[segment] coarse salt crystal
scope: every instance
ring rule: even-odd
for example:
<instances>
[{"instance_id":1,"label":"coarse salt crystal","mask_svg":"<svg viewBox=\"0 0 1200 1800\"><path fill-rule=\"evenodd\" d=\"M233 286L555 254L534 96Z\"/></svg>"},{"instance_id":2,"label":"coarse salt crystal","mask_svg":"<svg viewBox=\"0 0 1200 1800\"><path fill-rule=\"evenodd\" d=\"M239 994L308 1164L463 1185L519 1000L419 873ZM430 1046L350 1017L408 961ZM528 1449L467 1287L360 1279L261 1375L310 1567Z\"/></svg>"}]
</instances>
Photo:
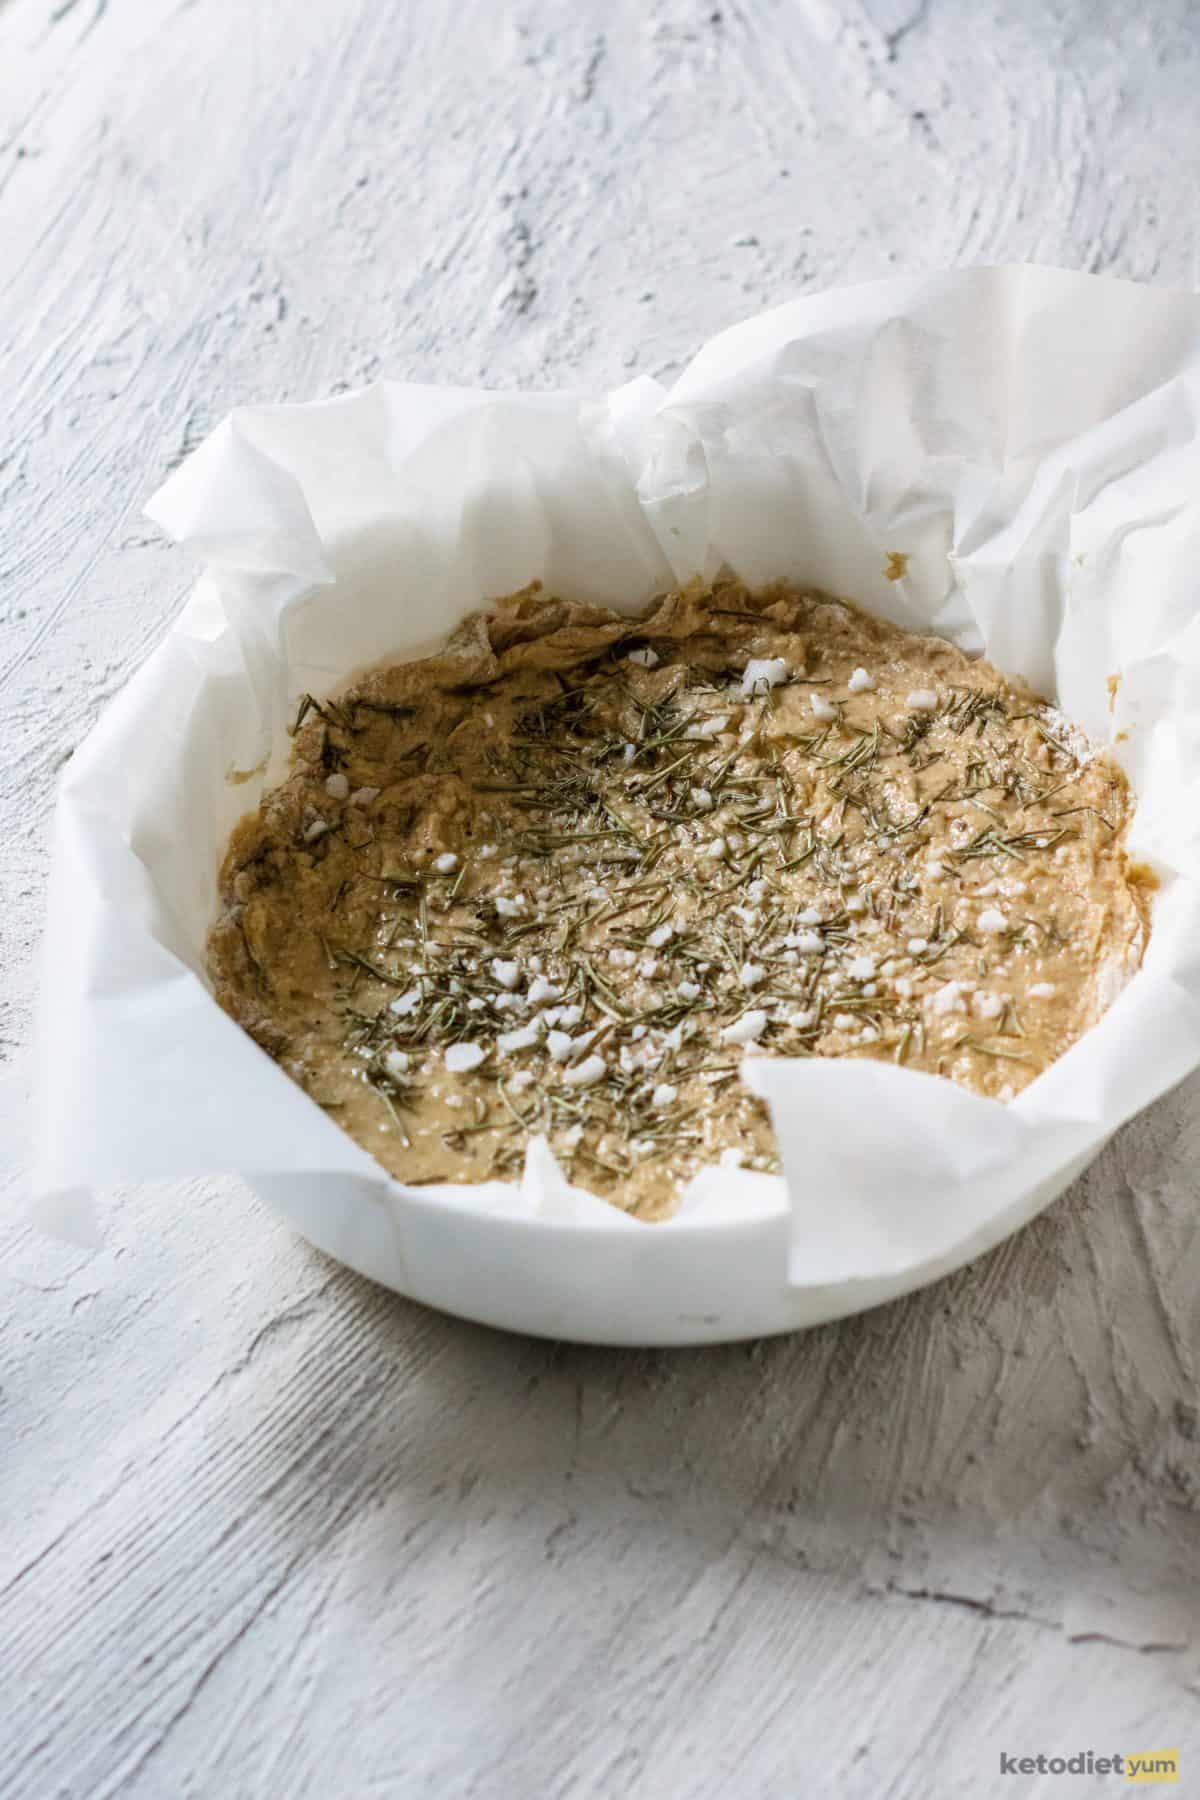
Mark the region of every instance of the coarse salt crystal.
<instances>
[{"instance_id":1,"label":"coarse salt crystal","mask_svg":"<svg viewBox=\"0 0 1200 1800\"><path fill-rule=\"evenodd\" d=\"M511 899L499 894L495 899L494 903L497 914L502 917L518 917L524 910L525 902L522 894Z\"/></svg>"},{"instance_id":2,"label":"coarse salt crystal","mask_svg":"<svg viewBox=\"0 0 1200 1800\"><path fill-rule=\"evenodd\" d=\"M726 840L722 837L718 837L709 841L702 847L701 854L710 859L718 859L724 857L726 850Z\"/></svg>"},{"instance_id":3,"label":"coarse salt crystal","mask_svg":"<svg viewBox=\"0 0 1200 1800\"><path fill-rule=\"evenodd\" d=\"M1002 996L989 992L977 993L974 999L975 1009L980 1017L988 1020L998 1018L1003 1011L1006 1003Z\"/></svg>"},{"instance_id":4,"label":"coarse salt crystal","mask_svg":"<svg viewBox=\"0 0 1200 1800\"><path fill-rule=\"evenodd\" d=\"M357 806L367 806L376 799L381 791L379 787L369 786L363 786L353 791L350 796L350 804Z\"/></svg>"},{"instance_id":5,"label":"coarse salt crystal","mask_svg":"<svg viewBox=\"0 0 1200 1800\"><path fill-rule=\"evenodd\" d=\"M475 1068L484 1060L486 1053L483 1047L475 1043L461 1042L448 1046L444 1053L444 1063L447 1070L452 1073L463 1073Z\"/></svg>"},{"instance_id":6,"label":"coarse salt crystal","mask_svg":"<svg viewBox=\"0 0 1200 1800\"><path fill-rule=\"evenodd\" d=\"M660 659L655 651L648 646L635 649L629 653L627 660L646 669L652 669L658 665Z\"/></svg>"},{"instance_id":7,"label":"coarse salt crystal","mask_svg":"<svg viewBox=\"0 0 1200 1800\"><path fill-rule=\"evenodd\" d=\"M877 1028L868 1025L863 1028L861 1035L861 1041L868 1043L875 1042L878 1038L879 1034Z\"/></svg>"},{"instance_id":8,"label":"coarse salt crystal","mask_svg":"<svg viewBox=\"0 0 1200 1800\"><path fill-rule=\"evenodd\" d=\"M537 1046L540 1034L535 1024L530 1024L499 1034L497 1038L497 1047L503 1055Z\"/></svg>"},{"instance_id":9,"label":"coarse salt crystal","mask_svg":"<svg viewBox=\"0 0 1200 1800\"><path fill-rule=\"evenodd\" d=\"M559 1024L567 1029L571 1029L581 1021L583 1016L583 1008L577 1004L565 1005L559 1009Z\"/></svg>"},{"instance_id":10,"label":"coarse salt crystal","mask_svg":"<svg viewBox=\"0 0 1200 1800\"><path fill-rule=\"evenodd\" d=\"M636 953L628 949L618 947L608 950L608 960L611 965L618 967L631 967L635 965L638 959Z\"/></svg>"},{"instance_id":11,"label":"coarse salt crystal","mask_svg":"<svg viewBox=\"0 0 1200 1800\"><path fill-rule=\"evenodd\" d=\"M854 1014L844 1013L839 1013L834 1015L832 1022L835 1029L846 1032L855 1029L860 1022Z\"/></svg>"},{"instance_id":12,"label":"coarse salt crystal","mask_svg":"<svg viewBox=\"0 0 1200 1800\"><path fill-rule=\"evenodd\" d=\"M534 1072L530 1070L518 1070L507 1078L507 1084L512 1090L520 1092L532 1085L536 1078Z\"/></svg>"},{"instance_id":13,"label":"coarse salt crystal","mask_svg":"<svg viewBox=\"0 0 1200 1800\"><path fill-rule=\"evenodd\" d=\"M707 811L712 810L714 802L711 792L705 788L697 788L692 791L692 800L697 811Z\"/></svg>"},{"instance_id":14,"label":"coarse salt crystal","mask_svg":"<svg viewBox=\"0 0 1200 1800\"><path fill-rule=\"evenodd\" d=\"M743 1045L755 1042L761 1037L767 1026L768 1016L764 1010L756 1009L745 1013L738 1019L720 1031L720 1042L725 1043Z\"/></svg>"},{"instance_id":15,"label":"coarse salt crystal","mask_svg":"<svg viewBox=\"0 0 1200 1800\"><path fill-rule=\"evenodd\" d=\"M421 996L418 988L412 988L391 1002L388 1009L395 1014L404 1016L414 1011L419 1004Z\"/></svg>"},{"instance_id":16,"label":"coarse salt crystal","mask_svg":"<svg viewBox=\"0 0 1200 1800\"><path fill-rule=\"evenodd\" d=\"M925 873L932 878L940 877L944 871L944 866L940 860L936 858L930 858L925 865Z\"/></svg>"},{"instance_id":17,"label":"coarse salt crystal","mask_svg":"<svg viewBox=\"0 0 1200 1800\"><path fill-rule=\"evenodd\" d=\"M851 894L844 900L844 910L851 915L860 915L866 912L866 900L861 894Z\"/></svg>"},{"instance_id":18,"label":"coarse salt crystal","mask_svg":"<svg viewBox=\"0 0 1200 1800\"><path fill-rule=\"evenodd\" d=\"M923 937L917 936L909 939L906 946L908 953L913 956L918 956L924 953L928 948L928 940Z\"/></svg>"},{"instance_id":19,"label":"coarse salt crystal","mask_svg":"<svg viewBox=\"0 0 1200 1800\"><path fill-rule=\"evenodd\" d=\"M385 1071L394 1079L401 1079L408 1072L410 1065L410 1059L407 1054L393 1048L386 1055L383 1060Z\"/></svg>"},{"instance_id":20,"label":"coarse salt crystal","mask_svg":"<svg viewBox=\"0 0 1200 1800\"><path fill-rule=\"evenodd\" d=\"M937 695L935 691L930 689L917 689L909 692L906 697L906 705L908 710L913 712L934 710L937 705Z\"/></svg>"},{"instance_id":21,"label":"coarse salt crystal","mask_svg":"<svg viewBox=\"0 0 1200 1800\"><path fill-rule=\"evenodd\" d=\"M502 992L494 997L493 1006L498 1010L505 1011L524 1010L527 1004L525 998L513 992Z\"/></svg>"},{"instance_id":22,"label":"coarse salt crystal","mask_svg":"<svg viewBox=\"0 0 1200 1800\"><path fill-rule=\"evenodd\" d=\"M551 1030L548 1034L546 1042L551 1059L559 1064L567 1061L574 1047L574 1041L568 1033L561 1030Z\"/></svg>"},{"instance_id":23,"label":"coarse salt crystal","mask_svg":"<svg viewBox=\"0 0 1200 1800\"><path fill-rule=\"evenodd\" d=\"M585 1087L593 1085L605 1077L607 1070L603 1057L593 1054L580 1063L564 1070L563 1079L566 1084L573 1087Z\"/></svg>"},{"instance_id":24,"label":"coarse salt crystal","mask_svg":"<svg viewBox=\"0 0 1200 1800\"><path fill-rule=\"evenodd\" d=\"M326 793L332 798L339 801L346 800L350 792L349 782L346 776L340 772L336 772L329 775L324 783Z\"/></svg>"},{"instance_id":25,"label":"coarse salt crystal","mask_svg":"<svg viewBox=\"0 0 1200 1800\"><path fill-rule=\"evenodd\" d=\"M847 974L852 980L869 982L875 975L877 966L875 957L863 955L851 959L847 966Z\"/></svg>"},{"instance_id":26,"label":"coarse salt crystal","mask_svg":"<svg viewBox=\"0 0 1200 1800\"><path fill-rule=\"evenodd\" d=\"M684 734L689 740L710 739L720 734L728 725L728 715L715 715L692 723Z\"/></svg>"},{"instance_id":27,"label":"coarse salt crystal","mask_svg":"<svg viewBox=\"0 0 1200 1800\"><path fill-rule=\"evenodd\" d=\"M328 832L329 826L324 820L316 819L308 825L303 834L303 842L308 843L313 843Z\"/></svg>"},{"instance_id":28,"label":"coarse salt crystal","mask_svg":"<svg viewBox=\"0 0 1200 1800\"><path fill-rule=\"evenodd\" d=\"M655 928L648 936L647 941L652 948L658 949L666 945L674 935L674 926L664 923Z\"/></svg>"},{"instance_id":29,"label":"coarse salt crystal","mask_svg":"<svg viewBox=\"0 0 1200 1800\"><path fill-rule=\"evenodd\" d=\"M627 742L623 745L622 752L623 761L627 764L631 764L636 759L637 753L637 749L635 745Z\"/></svg>"},{"instance_id":30,"label":"coarse salt crystal","mask_svg":"<svg viewBox=\"0 0 1200 1800\"><path fill-rule=\"evenodd\" d=\"M821 695L813 694L810 698L810 705L812 713L815 719L821 722L829 722L837 718L837 709Z\"/></svg>"},{"instance_id":31,"label":"coarse salt crystal","mask_svg":"<svg viewBox=\"0 0 1200 1800\"><path fill-rule=\"evenodd\" d=\"M966 1011L966 996L970 991L970 985L953 980L946 983L931 996L931 1005L933 1013L940 1016L954 1011Z\"/></svg>"},{"instance_id":32,"label":"coarse salt crystal","mask_svg":"<svg viewBox=\"0 0 1200 1800\"><path fill-rule=\"evenodd\" d=\"M476 1012L483 1010L485 1003L482 998L476 996L469 999L467 1003L467 1011Z\"/></svg>"},{"instance_id":33,"label":"coarse salt crystal","mask_svg":"<svg viewBox=\"0 0 1200 1800\"><path fill-rule=\"evenodd\" d=\"M894 983L896 993L903 998L910 998L914 990L914 985L911 979L907 977L900 977Z\"/></svg>"},{"instance_id":34,"label":"coarse salt crystal","mask_svg":"<svg viewBox=\"0 0 1200 1800\"><path fill-rule=\"evenodd\" d=\"M655 957L647 956L638 965L640 975L645 979L650 980L658 973L658 961Z\"/></svg>"},{"instance_id":35,"label":"coarse salt crystal","mask_svg":"<svg viewBox=\"0 0 1200 1800\"><path fill-rule=\"evenodd\" d=\"M766 977L767 971L762 965L746 962L741 967L739 973L739 981L741 986L748 989L760 985Z\"/></svg>"},{"instance_id":36,"label":"coarse salt crystal","mask_svg":"<svg viewBox=\"0 0 1200 1800\"><path fill-rule=\"evenodd\" d=\"M699 985L689 980L685 980L678 983L677 992L684 1001L690 1002L700 997L702 991Z\"/></svg>"},{"instance_id":37,"label":"coarse salt crystal","mask_svg":"<svg viewBox=\"0 0 1200 1800\"><path fill-rule=\"evenodd\" d=\"M812 1026L816 1018L815 1009L797 1009L787 1016L787 1024L799 1029L806 1029Z\"/></svg>"},{"instance_id":38,"label":"coarse salt crystal","mask_svg":"<svg viewBox=\"0 0 1200 1800\"><path fill-rule=\"evenodd\" d=\"M656 1108L664 1108L671 1105L677 1097L677 1088L668 1083L660 1083L655 1088L651 1096L651 1104Z\"/></svg>"},{"instance_id":39,"label":"coarse salt crystal","mask_svg":"<svg viewBox=\"0 0 1200 1800\"><path fill-rule=\"evenodd\" d=\"M480 846L475 853L477 858L481 860L487 860L495 857L497 853L497 846L491 843Z\"/></svg>"},{"instance_id":40,"label":"coarse salt crystal","mask_svg":"<svg viewBox=\"0 0 1200 1800\"><path fill-rule=\"evenodd\" d=\"M528 999L531 1004L537 1005L558 1000L561 996L561 991L558 986L540 974L531 984L528 990Z\"/></svg>"},{"instance_id":41,"label":"coarse salt crystal","mask_svg":"<svg viewBox=\"0 0 1200 1800\"><path fill-rule=\"evenodd\" d=\"M1028 990L1029 997L1037 999L1047 999L1053 997L1057 990L1054 984L1046 982L1038 982L1031 985Z\"/></svg>"},{"instance_id":42,"label":"coarse salt crystal","mask_svg":"<svg viewBox=\"0 0 1200 1800\"><path fill-rule=\"evenodd\" d=\"M520 965L515 961L508 961L496 958L492 960L491 967L492 971L498 983L504 988L511 991L517 987L520 979Z\"/></svg>"},{"instance_id":43,"label":"coarse salt crystal","mask_svg":"<svg viewBox=\"0 0 1200 1800\"><path fill-rule=\"evenodd\" d=\"M434 866L437 873L448 874L455 872L459 866L459 857L454 852L446 852L441 854L435 859Z\"/></svg>"},{"instance_id":44,"label":"coarse salt crystal","mask_svg":"<svg viewBox=\"0 0 1200 1800\"><path fill-rule=\"evenodd\" d=\"M818 954L824 949L824 941L818 932L811 930L805 930L791 935L787 940L788 944L800 953L805 955Z\"/></svg>"},{"instance_id":45,"label":"coarse salt crystal","mask_svg":"<svg viewBox=\"0 0 1200 1800\"><path fill-rule=\"evenodd\" d=\"M800 911L795 915L796 923L802 925L816 925L821 922L822 914L818 909L809 907Z\"/></svg>"},{"instance_id":46,"label":"coarse salt crystal","mask_svg":"<svg viewBox=\"0 0 1200 1800\"><path fill-rule=\"evenodd\" d=\"M633 1041L637 1042L643 1039L647 1036L648 1028L644 1023L639 1023L632 1028L631 1035Z\"/></svg>"},{"instance_id":47,"label":"coarse salt crystal","mask_svg":"<svg viewBox=\"0 0 1200 1800\"><path fill-rule=\"evenodd\" d=\"M787 663L781 658L751 659L747 664L742 676L742 691L748 697L772 689L786 680L789 672Z\"/></svg>"},{"instance_id":48,"label":"coarse salt crystal","mask_svg":"<svg viewBox=\"0 0 1200 1800\"><path fill-rule=\"evenodd\" d=\"M986 908L979 914L977 922L978 927L981 931L992 934L1002 932L1007 929L1007 920L1005 914L995 907Z\"/></svg>"},{"instance_id":49,"label":"coarse salt crystal","mask_svg":"<svg viewBox=\"0 0 1200 1800\"><path fill-rule=\"evenodd\" d=\"M852 693L858 693L874 691L876 686L874 679L865 668L857 667L851 674L847 683L848 691Z\"/></svg>"}]
</instances>

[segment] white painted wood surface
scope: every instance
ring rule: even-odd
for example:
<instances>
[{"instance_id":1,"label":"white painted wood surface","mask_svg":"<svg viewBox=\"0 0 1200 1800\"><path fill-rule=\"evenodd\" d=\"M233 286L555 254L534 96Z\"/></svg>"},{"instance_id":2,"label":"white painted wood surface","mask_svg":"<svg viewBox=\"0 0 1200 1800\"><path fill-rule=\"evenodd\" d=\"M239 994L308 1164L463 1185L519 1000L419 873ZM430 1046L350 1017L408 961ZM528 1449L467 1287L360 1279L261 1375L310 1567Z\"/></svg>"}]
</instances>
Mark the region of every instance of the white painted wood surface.
<instances>
[{"instance_id":1,"label":"white painted wood surface","mask_svg":"<svg viewBox=\"0 0 1200 1800\"><path fill-rule=\"evenodd\" d=\"M10 1800L112 1796L383 1796L910 1797L1094 1791L1084 1780L1001 1776L999 1755L1182 1746L1185 1793L1199 1780L1200 1425L1198 1415L1200 1080L1127 1129L1063 1204L983 1264L907 1302L788 1341L692 1353L602 1353L512 1339L422 1312L321 1261L228 1181L114 1196L106 1248L88 1256L39 1239L21 1225L15 1163L0 1231L0 1791ZM240 1L10 0L0 6L0 597L3 1056L14 1065L26 1037L54 773L181 603L189 572L138 518L143 497L235 401L316 396L382 373L442 381L607 386L637 368L665 375L723 323L806 289L895 270L1024 257L1190 285L1197 274L1200 45L1189 0L1036 0L983 10L963 0L391 0Z\"/></svg>"}]
</instances>

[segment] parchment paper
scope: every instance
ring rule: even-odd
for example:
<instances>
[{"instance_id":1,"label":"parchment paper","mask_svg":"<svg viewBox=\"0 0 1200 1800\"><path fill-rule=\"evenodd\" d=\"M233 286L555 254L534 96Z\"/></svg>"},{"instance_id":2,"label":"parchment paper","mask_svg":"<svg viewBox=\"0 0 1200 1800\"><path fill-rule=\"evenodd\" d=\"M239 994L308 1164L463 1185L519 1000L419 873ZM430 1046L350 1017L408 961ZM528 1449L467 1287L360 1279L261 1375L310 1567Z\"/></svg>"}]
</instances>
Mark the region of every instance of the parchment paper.
<instances>
[{"instance_id":1,"label":"parchment paper","mask_svg":"<svg viewBox=\"0 0 1200 1800\"><path fill-rule=\"evenodd\" d=\"M934 628L1031 683L1116 752L1140 797L1131 850L1162 876L1146 963L1098 1026L1007 1108L933 1077L869 1061L748 1059L745 1076L770 1105L782 1149L783 1179L708 1170L693 1185L678 1225L643 1227L566 1182L544 1143L531 1146L524 1183L437 1191L449 1204L634 1232L667 1231L787 1206L791 1283L816 1285L901 1272L968 1242L1200 1062L1200 299L1031 267L895 280L799 300L731 329L708 344L668 391L643 378L605 397L500 393L388 383L326 403L236 411L153 497L148 513L206 566L190 604L66 769L56 821L34 1100L38 1217L53 1230L87 1240L95 1228L89 1193L112 1182L217 1173L329 1175L329 1206L361 1205L364 1191L402 1208L405 1194L218 1009L204 984L203 953L225 836L281 769L298 695L328 693L367 663L426 651L467 611L536 577L565 595L633 610L675 582L728 565L751 583L779 576L819 585L909 627ZM909 559L899 583L883 576L893 551Z\"/></svg>"}]
</instances>

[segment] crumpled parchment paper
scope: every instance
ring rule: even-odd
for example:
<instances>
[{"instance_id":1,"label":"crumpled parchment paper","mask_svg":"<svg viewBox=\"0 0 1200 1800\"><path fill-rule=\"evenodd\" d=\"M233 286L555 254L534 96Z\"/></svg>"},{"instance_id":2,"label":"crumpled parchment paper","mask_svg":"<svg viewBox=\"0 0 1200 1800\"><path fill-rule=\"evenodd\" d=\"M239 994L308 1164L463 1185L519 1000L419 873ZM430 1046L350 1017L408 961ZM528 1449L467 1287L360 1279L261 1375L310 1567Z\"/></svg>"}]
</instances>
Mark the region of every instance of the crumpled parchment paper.
<instances>
[{"instance_id":1,"label":"crumpled parchment paper","mask_svg":"<svg viewBox=\"0 0 1200 1800\"><path fill-rule=\"evenodd\" d=\"M281 772L298 695L328 693L366 664L425 652L468 611L539 576L550 590L632 611L669 585L728 565L751 584L780 576L821 586L911 628L933 628L1030 682L1117 754L1140 798L1130 849L1162 877L1145 964L1096 1028L1006 1108L930 1076L872 1061L750 1059L745 1076L770 1104L783 1155L783 1179L713 1169L696 1178L681 1225L788 1208L792 1284L864 1280L916 1267L1035 1209L1053 1179L1200 1063L1200 298L1096 278L1018 266L897 280L800 299L727 331L704 348L669 390L643 378L605 397L502 393L389 383L318 405L245 408L229 417L153 497L148 513L206 567L189 605L68 766L57 811L34 1099L38 1217L56 1231L85 1239L94 1228L89 1192L112 1182L217 1173L327 1176L328 1206L404 1205L404 1193L216 1007L202 973L220 853L231 826ZM439 1191L450 1204L635 1232L648 1230L567 1183L544 1144L532 1145L524 1182ZM907 557L903 580L884 578L890 552Z\"/></svg>"}]
</instances>

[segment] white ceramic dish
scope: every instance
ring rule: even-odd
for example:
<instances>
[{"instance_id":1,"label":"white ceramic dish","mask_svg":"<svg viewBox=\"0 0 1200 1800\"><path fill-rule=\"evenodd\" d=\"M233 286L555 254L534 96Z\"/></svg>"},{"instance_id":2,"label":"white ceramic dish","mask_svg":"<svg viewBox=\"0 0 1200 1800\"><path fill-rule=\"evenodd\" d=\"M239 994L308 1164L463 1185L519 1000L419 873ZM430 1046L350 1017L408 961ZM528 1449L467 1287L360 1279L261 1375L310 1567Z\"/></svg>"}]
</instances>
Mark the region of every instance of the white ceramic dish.
<instances>
[{"instance_id":1,"label":"white ceramic dish","mask_svg":"<svg viewBox=\"0 0 1200 1800\"><path fill-rule=\"evenodd\" d=\"M1122 1122L1200 1063L1200 599L1200 300L1051 270L1006 269L907 279L805 299L736 328L707 346L669 392L646 380L596 400L385 385L329 403L238 412L171 479L150 512L207 564L193 601L66 769L57 818L34 1116L41 1218L76 1237L92 1228L86 1188L111 1182L236 1171L319 1248L419 1301L498 1326L590 1342L648 1344L718 1341L792 1329L877 1304L936 1279L1004 1238L1057 1196ZM1007 1108L887 1063L756 1058L749 1075L771 1107L787 1180L715 1171L676 1221L645 1227L568 1186L535 1156L525 1185L410 1191L391 1181L216 1006L204 983L204 942L216 905L216 865L232 824L278 773L299 693L327 694L369 663L422 652L483 600L541 577L550 590L634 609L675 582L728 565L753 583L780 576L839 592L900 623L940 631L1048 694L1124 762L1140 799L1130 848L1163 878L1146 962L1097 1027ZM908 558L902 581L885 575L893 551Z\"/></svg>"},{"instance_id":2,"label":"white ceramic dish","mask_svg":"<svg viewBox=\"0 0 1200 1800\"><path fill-rule=\"evenodd\" d=\"M858 1313L914 1291L957 1269L1011 1235L1059 1196L1091 1158L1087 1155L1026 1196L1006 1214L938 1258L874 1279L809 1286L789 1283L789 1215L782 1205L745 1220L671 1222L626 1235L588 1224L481 1215L473 1209L408 1194L390 1208L366 1193L357 1205L331 1210L328 1191L291 1178L258 1178L253 1184L259 1196L321 1251L406 1296L449 1314L506 1330L597 1345L663 1347L727 1342L782 1333Z\"/></svg>"}]
</instances>

